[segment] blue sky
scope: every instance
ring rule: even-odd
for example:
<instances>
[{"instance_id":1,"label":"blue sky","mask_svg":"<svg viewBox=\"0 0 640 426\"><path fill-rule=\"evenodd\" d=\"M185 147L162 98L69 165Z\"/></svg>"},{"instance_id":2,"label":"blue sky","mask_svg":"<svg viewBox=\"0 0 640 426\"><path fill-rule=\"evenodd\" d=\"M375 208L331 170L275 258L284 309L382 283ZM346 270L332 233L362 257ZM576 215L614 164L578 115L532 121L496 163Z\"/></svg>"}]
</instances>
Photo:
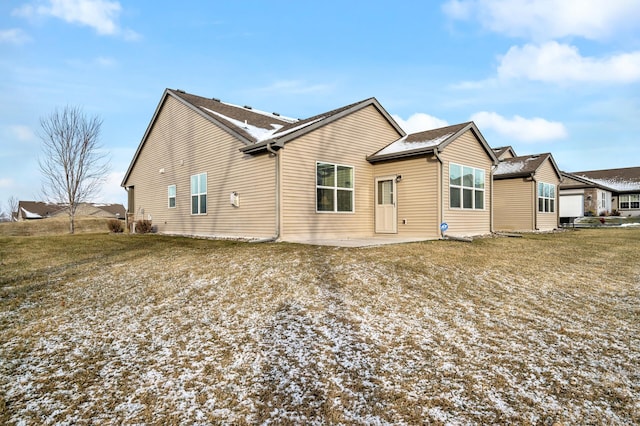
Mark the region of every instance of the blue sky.
<instances>
[{"instance_id":1,"label":"blue sky","mask_svg":"<svg viewBox=\"0 0 640 426\"><path fill-rule=\"evenodd\" d=\"M640 2L636 0L553 0L337 1L309 2L291 1L200 1L176 2L88 0L35 0L0 2L0 207L12 196L25 200L40 200L41 177L38 167L40 118L65 105L82 107L86 114L103 118L101 142L111 156L111 175L96 201L126 203L125 192L118 186L166 87L299 118L306 117L374 96L408 133L473 120L492 147L511 145L519 155L552 152L560 168L567 171L640 166Z\"/></svg>"}]
</instances>

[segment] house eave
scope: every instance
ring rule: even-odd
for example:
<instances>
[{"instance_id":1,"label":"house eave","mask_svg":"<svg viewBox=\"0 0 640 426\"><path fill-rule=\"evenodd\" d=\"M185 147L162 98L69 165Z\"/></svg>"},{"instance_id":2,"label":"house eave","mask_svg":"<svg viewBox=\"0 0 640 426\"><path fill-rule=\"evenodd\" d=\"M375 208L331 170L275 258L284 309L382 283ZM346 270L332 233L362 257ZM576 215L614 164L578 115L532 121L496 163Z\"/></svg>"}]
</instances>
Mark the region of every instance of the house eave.
<instances>
[{"instance_id":1,"label":"house eave","mask_svg":"<svg viewBox=\"0 0 640 426\"><path fill-rule=\"evenodd\" d=\"M380 155L373 155L366 157L366 160L371 163L393 160L410 158L411 157L420 156L434 153L437 149L437 147L431 147L427 148L423 148L395 153L386 154Z\"/></svg>"},{"instance_id":2,"label":"house eave","mask_svg":"<svg viewBox=\"0 0 640 426\"><path fill-rule=\"evenodd\" d=\"M270 147L276 151L284 147L284 141L277 139L272 139L241 148L238 150L244 153L254 155L264 153L269 151L268 148Z\"/></svg>"},{"instance_id":3,"label":"house eave","mask_svg":"<svg viewBox=\"0 0 640 426\"><path fill-rule=\"evenodd\" d=\"M518 173L502 174L498 175L494 174L493 176L494 180L502 180L519 178L523 178L532 177L533 175L532 173L528 172L524 173Z\"/></svg>"}]
</instances>

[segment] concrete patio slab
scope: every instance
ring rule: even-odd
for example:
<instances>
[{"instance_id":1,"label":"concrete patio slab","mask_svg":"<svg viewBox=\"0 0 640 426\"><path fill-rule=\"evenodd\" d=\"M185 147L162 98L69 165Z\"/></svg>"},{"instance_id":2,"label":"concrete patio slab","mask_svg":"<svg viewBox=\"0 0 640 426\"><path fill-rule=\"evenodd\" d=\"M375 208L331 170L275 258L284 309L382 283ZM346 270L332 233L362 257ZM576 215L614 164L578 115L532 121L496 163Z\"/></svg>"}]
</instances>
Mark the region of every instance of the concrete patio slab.
<instances>
[{"instance_id":1,"label":"concrete patio slab","mask_svg":"<svg viewBox=\"0 0 640 426\"><path fill-rule=\"evenodd\" d=\"M400 244L435 240L435 238L421 238L375 237L369 238L357 238L335 239L324 238L308 239L286 239L281 241L285 242L323 246L346 247L358 248L359 247L373 247L392 244Z\"/></svg>"}]
</instances>

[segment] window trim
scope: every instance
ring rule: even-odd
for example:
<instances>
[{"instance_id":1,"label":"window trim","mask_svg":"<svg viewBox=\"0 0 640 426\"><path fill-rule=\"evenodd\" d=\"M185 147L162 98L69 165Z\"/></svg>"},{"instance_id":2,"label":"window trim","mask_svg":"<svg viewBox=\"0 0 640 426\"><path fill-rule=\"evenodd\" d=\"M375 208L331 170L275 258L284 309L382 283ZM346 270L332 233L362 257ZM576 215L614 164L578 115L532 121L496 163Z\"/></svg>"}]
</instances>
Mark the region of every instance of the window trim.
<instances>
[{"instance_id":1,"label":"window trim","mask_svg":"<svg viewBox=\"0 0 640 426\"><path fill-rule=\"evenodd\" d=\"M536 186L537 196L537 213L545 213L554 214L556 213L557 197L557 189L556 185L544 182L538 181ZM550 187L550 195L553 189L553 196L545 196L545 187ZM545 208L541 209L540 200L543 200L542 206ZM542 184L542 195L540 190ZM544 201L549 201L549 203L545 203Z\"/></svg>"},{"instance_id":2,"label":"window trim","mask_svg":"<svg viewBox=\"0 0 640 426\"><path fill-rule=\"evenodd\" d=\"M191 194L190 203L190 211L192 216L200 216L207 215L207 198L208 180L208 176L207 172L195 174L190 176L190 190ZM205 189L203 193L200 188L201 178L204 174ZM198 204L197 208L198 212L194 214L194 196L196 196ZM196 177L197 187L194 193L193 182L194 177ZM204 206L204 211L202 211L202 200L201 196L204 196L205 205Z\"/></svg>"},{"instance_id":3,"label":"window trim","mask_svg":"<svg viewBox=\"0 0 640 426\"><path fill-rule=\"evenodd\" d=\"M618 205L620 210L635 210L640 209L640 194L620 194L619 196ZM632 206L632 203L638 203L637 207ZM627 204L626 208L622 206L623 203ZM632 198L633 197L636 199L632 200ZM623 196L624 198L625 201L623 201Z\"/></svg>"},{"instance_id":4,"label":"window trim","mask_svg":"<svg viewBox=\"0 0 640 426\"><path fill-rule=\"evenodd\" d=\"M171 185L168 185L167 190L168 202L167 207L170 209L175 209L177 205L177 188L175 184ZM173 188L173 195L171 195L171 188ZM173 198L173 206L171 205L171 201Z\"/></svg>"},{"instance_id":5,"label":"window trim","mask_svg":"<svg viewBox=\"0 0 640 426\"><path fill-rule=\"evenodd\" d=\"M449 170L449 209L460 211L486 211L486 181L487 171L484 169L475 167L452 162L449 162L448 172ZM464 176L463 172L464 168L473 169L473 187L465 186L463 181ZM459 186L451 183L451 174L452 166L460 167L461 174L460 177L461 181ZM468 208L464 208L464 189L468 190L472 190L472 207ZM452 206L452 188L459 189L460 191L459 202L460 206L458 207ZM476 171L483 172L482 188L476 187ZM482 192L482 208L476 208L476 194Z\"/></svg>"},{"instance_id":6,"label":"window trim","mask_svg":"<svg viewBox=\"0 0 640 426\"><path fill-rule=\"evenodd\" d=\"M354 166L327 161L321 161L317 160L315 163L314 177L315 185L315 212L322 214L353 214L356 212L355 203L355 192L356 170ZM336 181L334 182L334 186L326 186L318 184L318 165L320 164L329 165L334 167L334 174ZM333 190L333 202L334 210L318 210L318 189ZM352 179L351 188L337 187L337 167L343 167L351 169L351 177ZM347 191L351 193L351 210L347 211L338 211L338 191Z\"/></svg>"}]
</instances>

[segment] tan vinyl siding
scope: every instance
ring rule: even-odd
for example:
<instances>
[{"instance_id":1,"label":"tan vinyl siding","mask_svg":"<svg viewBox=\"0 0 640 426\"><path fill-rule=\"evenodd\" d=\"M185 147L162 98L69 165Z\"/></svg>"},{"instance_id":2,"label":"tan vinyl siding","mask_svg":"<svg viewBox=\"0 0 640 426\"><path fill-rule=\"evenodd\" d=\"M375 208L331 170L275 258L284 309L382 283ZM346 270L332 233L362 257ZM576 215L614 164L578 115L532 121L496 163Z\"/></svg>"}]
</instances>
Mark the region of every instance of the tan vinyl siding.
<instances>
[{"instance_id":1,"label":"tan vinyl siding","mask_svg":"<svg viewBox=\"0 0 640 426\"><path fill-rule=\"evenodd\" d=\"M318 236L327 237L366 237L374 235L374 167L365 158L400 137L395 130L374 106L368 106L311 132L289 143L280 151L282 172L282 237L292 239ZM316 213L316 161L345 165L354 167L355 189L354 213Z\"/></svg>"},{"instance_id":2,"label":"tan vinyl siding","mask_svg":"<svg viewBox=\"0 0 640 426\"><path fill-rule=\"evenodd\" d=\"M171 96L167 96L125 185L135 187L135 205L131 210L136 219L146 219L150 216L160 232L180 234L230 237L266 237L275 235L275 159L267 155L253 156L243 154L238 150L244 146L241 142ZM191 216L190 185L190 176L207 172L207 215ZM167 187L176 184L176 208L168 208ZM230 194L234 191L240 195L240 207L233 207L230 202Z\"/></svg>"},{"instance_id":3,"label":"tan vinyl siding","mask_svg":"<svg viewBox=\"0 0 640 426\"><path fill-rule=\"evenodd\" d=\"M473 133L469 130L454 141L447 145L440 156L443 161L444 168L443 173L443 208L444 214L443 221L449 225L447 234L455 236L464 236L481 235L491 232L491 174L492 162L490 157ZM450 208L449 197L449 167L450 163L482 169L485 171L485 193L483 210L474 210Z\"/></svg>"},{"instance_id":4,"label":"tan vinyl siding","mask_svg":"<svg viewBox=\"0 0 640 426\"><path fill-rule=\"evenodd\" d=\"M438 196L439 163L432 155L427 158L421 157L398 161L379 163L375 164L375 177L402 175L402 180L396 184L398 230L397 237L416 237L435 238L439 237Z\"/></svg>"},{"instance_id":5,"label":"tan vinyl siding","mask_svg":"<svg viewBox=\"0 0 640 426\"><path fill-rule=\"evenodd\" d=\"M571 178L567 176L564 176L563 185L563 187L569 186L573 186L577 185L582 186L584 185L584 183Z\"/></svg>"},{"instance_id":6,"label":"tan vinyl siding","mask_svg":"<svg viewBox=\"0 0 640 426\"><path fill-rule=\"evenodd\" d=\"M510 150L506 150L499 158L500 161L512 158L514 158Z\"/></svg>"},{"instance_id":7,"label":"tan vinyl siding","mask_svg":"<svg viewBox=\"0 0 640 426\"><path fill-rule=\"evenodd\" d=\"M544 163L542 163L536 172L535 177L536 181L555 185L555 211L551 213L538 212L537 185L536 186L535 211L537 215L536 226L537 224L537 230L547 231L548 230L552 230L558 227L559 215L559 207L558 203L559 197L559 191L558 186L560 182L553 166L548 158Z\"/></svg>"},{"instance_id":8,"label":"tan vinyl siding","mask_svg":"<svg viewBox=\"0 0 640 426\"><path fill-rule=\"evenodd\" d=\"M531 179L527 180L523 178L495 180L493 184L494 196L494 229L500 231L530 231L534 229L534 216L537 206L535 203L535 183Z\"/></svg>"}]
</instances>

